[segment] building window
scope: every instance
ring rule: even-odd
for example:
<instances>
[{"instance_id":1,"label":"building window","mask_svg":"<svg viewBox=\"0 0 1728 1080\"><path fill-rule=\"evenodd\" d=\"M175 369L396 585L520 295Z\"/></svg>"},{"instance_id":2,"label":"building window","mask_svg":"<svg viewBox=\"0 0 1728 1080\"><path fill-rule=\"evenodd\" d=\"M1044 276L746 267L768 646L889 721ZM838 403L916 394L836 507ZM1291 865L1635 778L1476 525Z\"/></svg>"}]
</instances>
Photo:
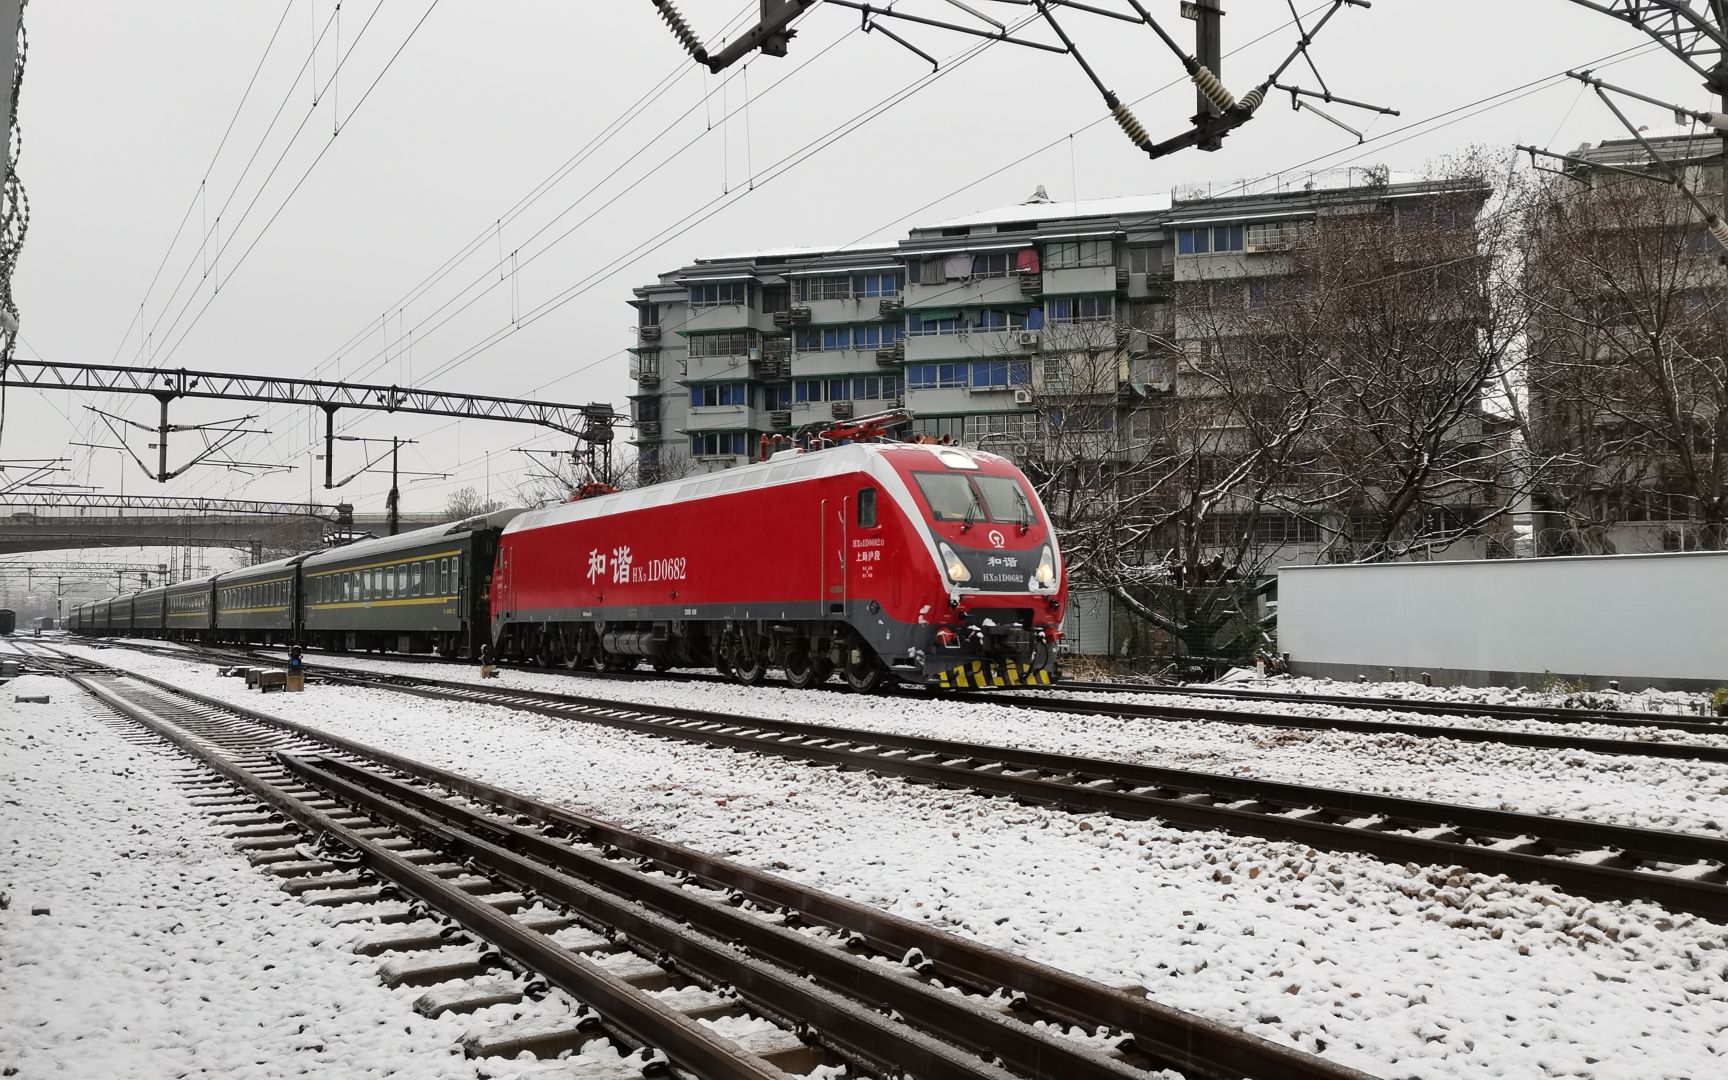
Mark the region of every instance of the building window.
<instances>
[{"instance_id":1,"label":"building window","mask_svg":"<svg viewBox=\"0 0 1728 1080\"><path fill-rule=\"evenodd\" d=\"M691 407L741 406L748 404L747 385L743 382L727 382L702 384L691 387Z\"/></svg>"},{"instance_id":2,"label":"building window","mask_svg":"<svg viewBox=\"0 0 1728 1080\"><path fill-rule=\"evenodd\" d=\"M767 286L763 289L763 311L766 315L789 310L790 304L790 287L785 285Z\"/></svg>"},{"instance_id":3,"label":"building window","mask_svg":"<svg viewBox=\"0 0 1728 1080\"><path fill-rule=\"evenodd\" d=\"M903 289L903 275L900 271L856 275L853 280L854 295L863 298L897 296Z\"/></svg>"},{"instance_id":4,"label":"building window","mask_svg":"<svg viewBox=\"0 0 1728 1080\"><path fill-rule=\"evenodd\" d=\"M853 377L851 398L858 400L893 400L901 397L901 381L898 375Z\"/></svg>"},{"instance_id":5,"label":"building window","mask_svg":"<svg viewBox=\"0 0 1728 1080\"><path fill-rule=\"evenodd\" d=\"M748 436L745 431L732 432L700 433L691 435L691 452L694 457L711 457L729 455L740 456L745 454Z\"/></svg>"},{"instance_id":6,"label":"building window","mask_svg":"<svg viewBox=\"0 0 1728 1080\"><path fill-rule=\"evenodd\" d=\"M798 278L796 282L797 297L801 301L840 300L849 298L852 294L852 278L848 275L826 275L822 276Z\"/></svg>"},{"instance_id":7,"label":"building window","mask_svg":"<svg viewBox=\"0 0 1728 1080\"><path fill-rule=\"evenodd\" d=\"M907 367L905 387L910 390L924 390L950 388L1004 389L1027 384L1029 374L1028 365L1022 362L1001 361L914 364Z\"/></svg>"},{"instance_id":8,"label":"building window","mask_svg":"<svg viewBox=\"0 0 1728 1080\"><path fill-rule=\"evenodd\" d=\"M1222 225L1213 227L1201 227L1177 230L1178 255L1187 255L1239 251L1243 249L1244 232L1242 225Z\"/></svg>"},{"instance_id":9,"label":"building window","mask_svg":"<svg viewBox=\"0 0 1728 1080\"><path fill-rule=\"evenodd\" d=\"M980 329L1019 329L1026 325L1026 311L1003 309L978 309L974 314L972 320L973 325Z\"/></svg>"},{"instance_id":10,"label":"building window","mask_svg":"<svg viewBox=\"0 0 1728 1080\"><path fill-rule=\"evenodd\" d=\"M1004 389L1014 386L1024 386L1027 381L1028 372L1026 363L1001 360L975 361L970 364L970 386L975 389Z\"/></svg>"},{"instance_id":11,"label":"building window","mask_svg":"<svg viewBox=\"0 0 1728 1080\"><path fill-rule=\"evenodd\" d=\"M890 348L901 338L901 327L896 324L872 324L853 327L853 336L854 348L862 350Z\"/></svg>"},{"instance_id":12,"label":"building window","mask_svg":"<svg viewBox=\"0 0 1728 1080\"><path fill-rule=\"evenodd\" d=\"M970 444L982 446L993 439L1025 443L1034 440L1038 430L1038 415L1034 412L976 414L965 416L963 430L965 441Z\"/></svg>"},{"instance_id":13,"label":"building window","mask_svg":"<svg viewBox=\"0 0 1728 1080\"><path fill-rule=\"evenodd\" d=\"M659 326L659 308L657 304L649 303L642 303L638 305L639 320L638 325L642 327Z\"/></svg>"},{"instance_id":14,"label":"building window","mask_svg":"<svg viewBox=\"0 0 1728 1080\"><path fill-rule=\"evenodd\" d=\"M688 338L688 355L693 358L725 356L746 356L757 343L754 333L747 331L728 331L730 332L691 334Z\"/></svg>"},{"instance_id":15,"label":"building window","mask_svg":"<svg viewBox=\"0 0 1728 1080\"><path fill-rule=\"evenodd\" d=\"M1046 245L1044 265L1047 270L1107 266L1114 263L1114 243L1108 239L1055 242Z\"/></svg>"},{"instance_id":16,"label":"building window","mask_svg":"<svg viewBox=\"0 0 1728 1080\"><path fill-rule=\"evenodd\" d=\"M1128 265L1131 273L1145 274L1151 276L1160 276L1162 272L1162 245L1132 245L1127 248Z\"/></svg>"},{"instance_id":17,"label":"building window","mask_svg":"<svg viewBox=\"0 0 1728 1080\"><path fill-rule=\"evenodd\" d=\"M1286 246L1296 240L1301 225L1294 221L1254 223L1246 226L1246 244L1251 248Z\"/></svg>"},{"instance_id":18,"label":"building window","mask_svg":"<svg viewBox=\"0 0 1728 1080\"><path fill-rule=\"evenodd\" d=\"M1002 277L1008 275L1013 270L1013 253L1005 251L976 253L972 256L971 277L978 278Z\"/></svg>"},{"instance_id":19,"label":"building window","mask_svg":"<svg viewBox=\"0 0 1728 1080\"><path fill-rule=\"evenodd\" d=\"M960 332L964 327L955 311L950 310L941 312L912 313L909 317L909 327L907 331L908 335L923 335L952 334Z\"/></svg>"},{"instance_id":20,"label":"building window","mask_svg":"<svg viewBox=\"0 0 1728 1080\"><path fill-rule=\"evenodd\" d=\"M923 390L947 388L960 388L968 385L969 367L966 363L930 363L909 365L906 370L906 385L909 390Z\"/></svg>"},{"instance_id":21,"label":"building window","mask_svg":"<svg viewBox=\"0 0 1728 1080\"><path fill-rule=\"evenodd\" d=\"M693 284L689 286L689 305L694 308L744 304L747 300L747 285L743 282L713 282L715 283Z\"/></svg>"},{"instance_id":22,"label":"building window","mask_svg":"<svg viewBox=\"0 0 1728 1080\"><path fill-rule=\"evenodd\" d=\"M1104 320L1113 317L1113 298L1109 296L1078 296L1047 299L1045 306L1045 317L1051 323L1064 322Z\"/></svg>"}]
</instances>

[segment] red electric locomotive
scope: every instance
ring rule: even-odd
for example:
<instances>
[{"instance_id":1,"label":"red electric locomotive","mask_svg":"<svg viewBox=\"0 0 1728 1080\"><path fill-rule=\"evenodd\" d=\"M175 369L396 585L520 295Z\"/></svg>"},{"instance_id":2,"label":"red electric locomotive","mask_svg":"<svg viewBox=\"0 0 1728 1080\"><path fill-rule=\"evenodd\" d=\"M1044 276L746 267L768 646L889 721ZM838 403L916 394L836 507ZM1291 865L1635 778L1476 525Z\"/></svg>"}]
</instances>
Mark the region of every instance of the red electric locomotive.
<instances>
[{"instance_id":1,"label":"red electric locomotive","mask_svg":"<svg viewBox=\"0 0 1728 1080\"><path fill-rule=\"evenodd\" d=\"M770 668L781 668L793 687L818 686L837 670L855 690L872 691L894 680L948 688L1050 684L1067 589L1057 541L1033 487L1009 461L993 454L939 444L863 442L817 449L779 451L765 462L524 513L509 524L500 538L493 580L492 635L500 654L553 663L627 670L648 659L655 667L712 666L743 683L759 683Z\"/></svg>"}]
</instances>

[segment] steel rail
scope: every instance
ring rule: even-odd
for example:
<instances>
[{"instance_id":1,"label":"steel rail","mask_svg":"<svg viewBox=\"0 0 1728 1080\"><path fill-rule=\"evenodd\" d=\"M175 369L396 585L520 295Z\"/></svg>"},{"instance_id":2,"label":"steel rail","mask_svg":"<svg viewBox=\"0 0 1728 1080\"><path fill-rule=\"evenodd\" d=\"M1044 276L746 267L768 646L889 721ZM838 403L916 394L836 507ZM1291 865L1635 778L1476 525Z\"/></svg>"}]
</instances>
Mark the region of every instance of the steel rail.
<instances>
[{"instance_id":1,"label":"steel rail","mask_svg":"<svg viewBox=\"0 0 1728 1080\"><path fill-rule=\"evenodd\" d=\"M1095 701L1050 696L1039 693L999 697L992 694L959 694L963 700L984 701L1055 713L1201 722L1301 730L1332 730L1363 734L1398 734L1421 738L1443 738L1472 743L1490 743L1546 749L1728 763L1728 747L1676 742L1660 742L1484 728L1457 727L1388 720L1353 719L1340 716L1294 716L1257 711ZM1728 729L1714 728L1713 734L1728 734Z\"/></svg>"},{"instance_id":2,"label":"steel rail","mask_svg":"<svg viewBox=\"0 0 1728 1080\"><path fill-rule=\"evenodd\" d=\"M203 740L190 735L85 676L68 673L65 677L123 715L150 730L254 798L311 831L325 834L354 851L364 866L544 978L596 1010L609 1033L628 1045L659 1048L675 1063L713 1080L786 1080L787 1074L715 1034L712 1030L671 1009L598 966L427 871L217 753Z\"/></svg>"},{"instance_id":3,"label":"steel rail","mask_svg":"<svg viewBox=\"0 0 1728 1080\"><path fill-rule=\"evenodd\" d=\"M1324 704L1357 709L1435 715L1487 716L1497 719L1530 719L1563 723L1599 723L1618 726L1645 726L1705 734L1728 734L1728 721L1688 720L1677 714L1627 710L1574 709L1569 707L1413 700L1391 697L1312 694L1227 688L1064 680L1055 685L1062 690L1091 693L1133 693L1229 699L1239 701L1263 701Z\"/></svg>"},{"instance_id":4,"label":"steel rail","mask_svg":"<svg viewBox=\"0 0 1728 1080\"><path fill-rule=\"evenodd\" d=\"M1601 737L1582 737L1488 729L1337 718L1298 717L1255 711L1094 702L1054 696L1060 690L1106 693L1130 692L1236 698L1227 692L1217 694L1180 688L1136 687L1104 683L1076 683L1063 681L1046 690L961 692L948 695L958 699L1067 712L1106 715L1138 715L1150 718L1203 721L1309 730L1343 730L1362 733L1393 733L1432 738L1446 737L1468 742L1496 742L1511 745L1587 750L1591 752L1728 762L1728 748L1686 743L1660 743ZM1691 734L1728 735L1728 723L1679 720L1670 715L1641 713L1581 714L1575 710L1549 708L1551 714L1527 715L1516 709L1497 714L1478 704L1476 709L1459 710L1440 703L1415 703L1426 707L1405 709L1398 699L1358 699L1301 695L1243 694L1242 699L1319 703L1367 711L1412 712L1437 715L1480 715L1503 719L1599 723L1603 725L1676 731ZM526 663L500 662L497 666L512 670L628 682L676 680L736 684L722 676L696 673L676 674L549 669ZM389 658L391 662L429 664L453 662L444 658L408 654ZM318 650L332 655L368 658L364 652ZM251 652L236 645L236 652Z\"/></svg>"},{"instance_id":5,"label":"steel rail","mask_svg":"<svg viewBox=\"0 0 1728 1080\"><path fill-rule=\"evenodd\" d=\"M719 857L639 833L387 751L185 689L155 677L108 668L109 673L144 683L175 695L317 743L555 828L651 861L671 874L689 877L769 908L779 909L844 933L855 943L897 957L917 948L934 964L931 974L955 983L1008 990L1023 997L1028 1012L1090 1027L1104 1025L1132 1036L1132 1049L1161 1066L1199 1078L1290 1078L1294 1080L1372 1080L1370 1075L1200 1017L872 908ZM324 760L328 771L357 778L362 772L335 759ZM399 793L403 788L385 778L369 774L376 783ZM540 883L530 886L547 895L554 895ZM1051 1076L1092 1075L1062 1071Z\"/></svg>"},{"instance_id":6,"label":"steel rail","mask_svg":"<svg viewBox=\"0 0 1728 1080\"><path fill-rule=\"evenodd\" d=\"M399 782L335 760L311 761L282 756L289 769L340 798L431 839L432 843L522 887L622 932L710 982L730 986L758 1010L799 1020L841 1044L843 1050L880 1068L937 1080L1010 1076L1009 1070L979 1067L979 1058L996 1059L1015 1075L1083 1080L1128 1080L1144 1072L1076 1046L1066 1046L971 1000L910 978L904 967L897 971L684 890L677 881L651 877L518 826L502 823ZM890 1010L897 1011L912 1031L887 1018ZM785 975L787 970L804 973L815 985ZM733 946L741 947L756 960L741 958Z\"/></svg>"}]
</instances>

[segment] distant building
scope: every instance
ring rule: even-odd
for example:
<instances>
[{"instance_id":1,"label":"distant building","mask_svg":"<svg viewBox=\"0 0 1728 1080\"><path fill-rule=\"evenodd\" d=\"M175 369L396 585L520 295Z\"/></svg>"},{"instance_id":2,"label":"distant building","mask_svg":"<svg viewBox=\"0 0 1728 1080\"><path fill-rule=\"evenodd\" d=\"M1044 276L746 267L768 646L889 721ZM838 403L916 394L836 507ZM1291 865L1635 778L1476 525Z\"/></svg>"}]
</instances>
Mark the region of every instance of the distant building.
<instances>
[{"instance_id":1,"label":"distant building","mask_svg":"<svg viewBox=\"0 0 1728 1080\"><path fill-rule=\"evenodd\" d=\"M1171 394L1204 393L1191 374L1209 348L1174 302L1182 283L1235 278L1244 291L1300 272L1288 259L1292 242L1319 216L1376 209L1396 219L1446 187L1434 181L1373 179L1352 183L1218 198L1141 196L1051 203L1040 192L1027 202L912 228L902 241L843 248L782 249L698 260L634 289L638 342L631 350L633 436L644 480L722 468L751 459L763 434L792 433L809 424L905 406L914 416L913 429L1020 456L1038 456L1063 411L1090 416L1085 434L1106 484L1147 444ZM1316 517L1262 512L1254 527L1270 547L1267 561L1312 561L1330 538ZM1081 374L1072 357L1103 353L1104 360ZM1480 540L1459 545L1454 557L1482 557ZM1225 514L1216 527L1222 537L1231 525Z\"/></svg>"},{"instance_id":2,"label":"distant building","mask_svg":"<svg viewBox=\"0 0 1728 1080\"><path fill-rule=\"evenodd\" d=\"M1711 234L1698 208L1671 183L1677 172L1705 206L1722 213L1722 144L1720 136L1675 129L1582 145L1562 168L1533 250L1529 280L1540 305L1530 331L1530 407L1536 455L1560 461L1533 495L1531 528L1537 554L1629 554L1721 548L1728 540L1728 437L1722 426L1728 403L1728 292L1723 286L1723 245Z\"/></svg>"}]
</instances>

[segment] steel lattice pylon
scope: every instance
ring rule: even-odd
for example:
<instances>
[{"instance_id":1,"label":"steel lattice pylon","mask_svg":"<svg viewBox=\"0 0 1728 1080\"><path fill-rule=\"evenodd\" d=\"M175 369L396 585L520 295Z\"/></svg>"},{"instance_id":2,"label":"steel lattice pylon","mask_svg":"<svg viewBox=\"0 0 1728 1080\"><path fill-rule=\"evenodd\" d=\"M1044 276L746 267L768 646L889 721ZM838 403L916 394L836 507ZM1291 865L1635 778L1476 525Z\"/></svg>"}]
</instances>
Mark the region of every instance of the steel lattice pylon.
<instances>
[{"instance_id":1,"label":"steel lattice pylon","mask_svg":"<svg viewBox=\"0 0 1728 1080\"><path fill-rule=\"evenodd\" d=\"M1574 4L1612 17L1640 29L1695 71L1711 91L1720 95L1728 93L1728 6L1721 0L1710 0L1707 13L1682 0L1569 0Z\"/></svg>"}]
</instances>

